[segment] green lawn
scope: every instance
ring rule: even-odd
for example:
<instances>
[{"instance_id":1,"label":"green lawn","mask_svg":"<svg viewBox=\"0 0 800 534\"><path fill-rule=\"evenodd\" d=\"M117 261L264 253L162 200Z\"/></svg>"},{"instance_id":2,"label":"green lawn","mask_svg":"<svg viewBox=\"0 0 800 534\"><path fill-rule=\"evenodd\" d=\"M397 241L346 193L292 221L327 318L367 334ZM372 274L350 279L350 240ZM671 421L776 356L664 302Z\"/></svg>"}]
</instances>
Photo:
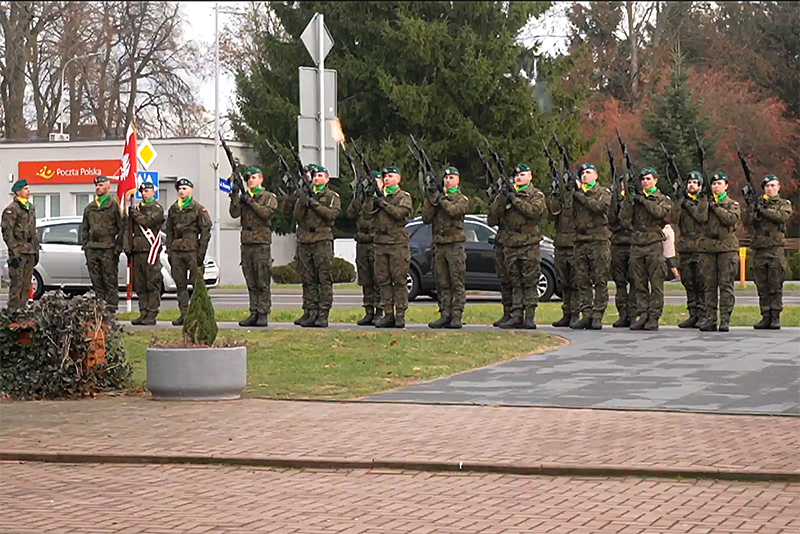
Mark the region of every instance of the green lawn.
<instances>
[{"instance_id":1,"label":"green lawn","mask_svg":"<svg viewBox=\"0 0 800 534\"><path fill-rule=\"evenodd\" d=\"M248 383L244 395L277 398L353 399L380 392L552 349L566 344L566 340L558 336L529 332L415 332L399 330L385 331L370 330L356 331L317 330L311 331L261 330L253 332L220 330L218 338L246 339L248 350ZM154 332L145 330L127 331L123 338L129 361L133 368L134 387L143 388L146 377L145 351ZM157 331L159 340L179 340L180 331Z\"/></svg>"}]
</instances>

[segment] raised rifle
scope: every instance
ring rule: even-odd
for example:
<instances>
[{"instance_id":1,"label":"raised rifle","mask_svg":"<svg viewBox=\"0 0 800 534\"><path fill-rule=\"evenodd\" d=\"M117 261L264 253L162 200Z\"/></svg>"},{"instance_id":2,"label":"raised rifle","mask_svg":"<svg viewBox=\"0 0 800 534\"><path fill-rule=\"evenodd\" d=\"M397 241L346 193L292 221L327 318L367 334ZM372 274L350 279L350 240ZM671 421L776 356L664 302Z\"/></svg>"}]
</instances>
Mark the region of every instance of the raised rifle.
<instances>
[{"instance_id":1,"label":"raised rifle","mask_svg":"<svg viewBox=\"0 0 800 534\"><path fill-rule=\"evenodd\" d=\"M711 185L706 171L705 162L705 152L703 147L700 141L695 127L694 129L694 133L700 167L700 171L703 178L703 187L701 193L702 194L707 196L711 196Z\"/></svg>"},{"instance_id":2,"label":"raised rifle","mask_svg":"<svg viewBox=\"0 0 800 534\"><path fill-rule=\"evenodd\" d=\"M365 154L354 141L352 144L354 150L362 165L364 172L360 181L362 188L364 194L368 196L372 194L382 198L384 195L382 190L380 190L371 175L372 170L368 160Z\"/></svg>"},{"instance_id":3,"label":"raised rifle","mask_svg":"<svg viewBox=\"0 0 800 534\"><path fill-rule=\"evenodd\" d=\"M746 179L746 183L743 187L742 192L746 202L749 205L757 211L759 211L761 207L761 196L756 192L754 184L752 180L752 172L744 156L741 152L737 141L736 146L737 154L741 163Z\"/></svg>"},{"instance_id":4,"label":"raised rifle","mask_svg":"<svg viewBox=\"0 0 800 534\"><path fill-rule=\"evenodd\" d=\"M435 170L425 151L419 144L413 135L409 135L418 156L416 158L422 169L422 191L428 193L438 200L444 197L443 185L435 178Z\"/></svg>"},{"instance_id":5,"label":"raised rifle","mask_svg":"<svg viewBox=\"0 0 800 534\"><path fill-rule=\"evenodd\" d=\"M313 190L311 182L305 178L305 170L301 159L297 150L290 141L289 146L297 166L297 173L300 178L300 189L309 200L313 197Z\"/></svg>"},{"instance_id":6,"label":"raised rifle","mask_svg":"<svg viewBox=\"0 0 800 534\"><path fill-rule=\"evenodd\" d=\"M643 193L640 188L640 184L637 183L638 181L634 175L634 168L632 164L628 153L627 144L622 140L621 135L618 129L615 129L618 141L620 145L625 163L626 168L625 179L625 186L626 192L630 195L642 195Z\"/></svg>"},{"instance_id":7,"label":"raised rifle","mask_svg":"<svg viewBox=\"0 0 800 534\"><path fill-rule=\"evenodd\" d=\"M241 165L230 149L220 131L219 136L222 145L232 170L231 182L232 192L240 195L240 199L244 197L247 193L247 189L245 185L239 169Z\"/></svg>"},{"instance_id":8,"label":"raised rifle","mask_svg":"<svg viewBox=\"0 0 800 534\"><path fill-rule=\"evenodd\" d=\"M617 174L616 170L614 157L609 145L606 142L606 150L609 161L611 176L611 192L613 201L618 205L622 202L623 198L621 189L620 178Z\"/></svg>"},{"instance_id":9,"label":"raised rifle","mask_svg":"<svg viewBox=\"0 0 800 534\"><path fill-rule=\"evenodd\" d=\"M290 194L300 194L300 188L296 179L291 179L295 172L289 164L272 143L265 137L264 140L273 153L278 159L282 169L283 174L282 179L283 182L286 186ZM305 180L304 175L301 179Z\"/></svg>"},{"instance_id":10,"label":"raised rifle","mask_svg":"<svg viewBox=\"0 0 800 534\"><path fill-rule=\"evenodd\" d=\"M568 152L564 145L560 141L554 132L554 138L558 148L562 156L563 163L565 167L565 172L567 176L566 185L566 189L570 191L574 191L576 187L576 182L579 178L572 172L572 162Z\"/></svg>"},{"instance_id":11,"label":"raised rifle","mask_svg":"<svg viewBox=\"0 0 800 534\"><path fill-rule=\"evenodd\" d=\"M551 194L554 196L560 196L562 191L562 180L556 167L555 162L548 148L546 143L542 140L544 151L548 159L549 165L551 172Z\"/></svg>"},{"instance_id":12,"label":"raised rifle","mask_svg":"<svg viewBox=\"0 0 800 534\"><path fill-rule=\"evenodd\" d=\"M500 191L501 183L500 185L501 178L495 174L489 163L485 158L482 152L478 148L478 156L483 165L486 170L487 189L486 190L488 199L491 204Z\"/></svg>"},{"instance_id":13,"label":"raised rifle","mask_svg":"<svg viewBox=\"0 0 800 534\"><path fill-rule=\"evenodd\" d=\"M669 154L662 142L660 143L662 150L664 153L667 160L667 178L670 182L677 199L680 199L684 197L686 193L685 184L684 184L675 160L676 159L675 154ZM670 179L670 170L674 175L674 179Z\"/></svg>"},{"instance_id":14,"label":"raised rifle","mask_svg":"<svg viewBox=\"0 0 800 534\"><path fill-rule=\"evenodd\" d=\"M499 185L499 192L504 194L509 199L516 196L516 191L514 187L514 181L507 171L505 163L497 152L493 149L488 140L484 136L484 140L498 168L500 174Z\"/></svg>"}]
</instances>

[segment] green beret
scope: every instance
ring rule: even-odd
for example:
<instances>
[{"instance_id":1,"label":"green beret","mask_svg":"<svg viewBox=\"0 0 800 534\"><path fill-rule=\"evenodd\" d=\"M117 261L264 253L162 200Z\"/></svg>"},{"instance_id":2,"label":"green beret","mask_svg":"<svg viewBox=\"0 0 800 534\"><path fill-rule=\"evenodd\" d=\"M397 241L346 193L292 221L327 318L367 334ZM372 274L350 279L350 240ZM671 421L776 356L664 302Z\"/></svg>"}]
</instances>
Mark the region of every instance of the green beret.
<instances>
[{"instance_id":1,"label":"green beret","mask_svg":"<svg viewBox=\"0 0 800 534\"><path fill-rule=\"evenodd\" d=\"M645 167L640 170L639 177L641 178L651 174L655 177L659 176L658 175L656 169L653 167Z\"/></svg>"},{"instance_id":2,"label":"green beret","mask_svg":"<svg viewBox=\"0 0 800 534\"><path fill-rule=\"evenodd\" d=\"M370 172L370 176L373 178L382 178L382 175L380 171L374 170Z\"/></svg>"},{"instance_id":3,"label":"green beret","mask_svg":"<svg viewBox=\"0 0 800 534\"><path fill-rule=\"evenodd\" d=\"M255 174L262 174L262 171L258 167L252 166L245 171L245 175L248 176Z\"/></svg>"},{"instance_id":4,"label":"green beret","mask_svg":"<svg viewBox=\"0 0 800 534\"><path fill-rule=\"evenodd\" d=\"M100 183L107 182L109 182L109 177L108 177L104 175L98 175L98 176L94 178L94 184L96 185Z\"/></svg>"},{"instance_id":5,"label":"green beret","mask_svg":"<svg viewBox=\"0 0 800 534\"><path fill-rule=\"evenodd\" d=\"M149 181L143 181L140 185L138 189L141 191L147 189L155 189L155 187L153 183Z\"/></svg>"},{"instance_id":6,"label":"green beret","mask_svg":"<svg viewBox=\"0 0 800 534\"><path fill-rule=\"evenodd\" d=\"M581 165L579 169L579 173L584 173L582 172L588 169L597 170L594 164L590 163L585 163Z\"/></svg>"},{"instance_id":7,"label":"green beret","mask_svg":"<svg viewBox=\"0 0 800 534\"><path fill-rule=\"evenodd\" d=\"M392 165L387 167L383 170L383 175L384 175L392 173L401 174L400 169L396 166Z\"/></svg>"},{"instance_id":8,"label":"green beret","mask_svg":"<svg viewBox=\"0 0 800 534\"><path fill-rule=\"evenodd\" d=\"M768 174L766 175L765 175L762 181L762 187L766 186L769 182L774 181L779 181L779 179L776 175L772 174Z\"/></svg>"},{"instance_id":9,"label":"green beret","mask_svg":"<svg viewBox=\"0 0 800 534\"><path fill-rule=\"evenodd\" d=\"M530 171L530 167L528 165L524 164L518 164L514 169L514 173L515 175L523 172L528 172Z\"/></svg>"},{"instance_id":10,"label":"green beret","mask_svg":"<svg viewBox=\"0 0 800 534\"><path fill-rule=\"evenodd\" d=\"M188 178L182 177L176 181L176 189L177 189L182 186L188 186L193 188L193 184Z\"/></svg>"},{"instance_id":11,"label":"green beret","mask_svg":"<svg viewBox=\"0 0 800 534\"><path fill-rule=\"evenodd\" d=\"M703 183L703 178L701 173L697 171L692 171L690 172L689 172L686 178L686 182L693 181L697 181L701 186Z\"/></svg>"},{"instance_id":12,"label":"green beret","mask_svg":"<svg viewBox=\"0 0 800 534\"><path fill-rule=\"evenodd\" d=\"M303 167L304 171L305 172L309 172L314 173L315 171L316 165L312 163L308 164Z\"/></svg>"},{"instance_id":13,"label":"green beret","mask_svg":"<svg viewBox=\"0 0 800 534\"><path fill-rule=\"evenodd\" d=\"M315 165L315 173L323 173L328 174L328 170L324 167L319 165Z\"/></svg>"},{"instance_id":14,"label":"green beret","mask_svg":"<svg viewBox=\"0 0 800 534\"><path fill-rule=\"evenodd\" d=\"M729 182L729 179L727 174L723 172L716 172L712 177L712 181L723 180L727 183Z\"/></svg>"},{"instance_id":15,"label":"green beret","mask_svg":"<svg viewBox=\"0 0 800 534\"><path fill-rule=\"evenodd\" d=\"M15 193L28 186L29 185L26 179L22 179L18 180L12 185L11 192Z\"/></svg>"},{"instance_id":16,"label":"green beret","mask_svg":"<svg viewBox=\"0 0 800 534\"><path fill-rule=\"evenodd\" d=\"M444 176L451 175L455 175L460 176L460 174L457 168L453 166L448 166L444 171Z\"/></svg>"}]
</instances>

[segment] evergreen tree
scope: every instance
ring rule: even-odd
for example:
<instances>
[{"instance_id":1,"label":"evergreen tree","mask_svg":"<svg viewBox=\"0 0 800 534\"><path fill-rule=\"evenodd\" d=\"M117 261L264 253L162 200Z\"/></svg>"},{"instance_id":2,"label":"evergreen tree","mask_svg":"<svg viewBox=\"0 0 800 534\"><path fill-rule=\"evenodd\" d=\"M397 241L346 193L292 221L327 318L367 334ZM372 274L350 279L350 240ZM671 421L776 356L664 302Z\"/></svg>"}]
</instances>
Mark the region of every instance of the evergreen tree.
<instances>
[{"instance_id":1,"label":"evergreen tree","mask_svg":"<svg viewBox=\"0 0 800 534\"><path fill-rule=\"evenodd\" d=\"M207 346L212 346L216 338L218 331L213 304L203 277L202 269L199 269L193 285L193 292L185 320L182 330L184 336L196 344L203 344Z\"/></svg>"}]
</instances>

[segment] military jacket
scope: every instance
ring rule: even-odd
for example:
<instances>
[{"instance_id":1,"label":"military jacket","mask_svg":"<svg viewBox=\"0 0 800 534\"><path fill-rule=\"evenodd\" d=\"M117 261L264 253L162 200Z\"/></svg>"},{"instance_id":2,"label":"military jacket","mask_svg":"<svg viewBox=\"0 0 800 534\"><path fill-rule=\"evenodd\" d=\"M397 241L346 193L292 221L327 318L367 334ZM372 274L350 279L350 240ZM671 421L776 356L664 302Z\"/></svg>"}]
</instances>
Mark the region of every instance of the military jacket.
<instances>
[{"instance_id":1,"label":"military jacket","mask_svg":"<svg viewBox=\"0 0 800 534\"><path fill-rule=\"evenodd\" d=\"M565 193L561 196L551 196L548 206L550 218L555 223L556 231L554 245L557 248L566 248L574 246L575 236L575 224L574 195L571 192Z\"/></svg>"},{"instance_id":2,"label":"military jacket","mask_svg":"<svg viewBox=\"0 0 800 534\"><path fill-rule=\"evenodd\" d=\"M672 226L676 231L676 248L678 253L687 253L702 252L702 239L704 232L704 227L707 220L708 202L701 202L700 198L694 199L687 196L686 197L674 203L671 218Z\"/></svg>"},{"instance_id":3,"label":"military jacket","mask_svg":"<svg viewBox=\"0 0 800 534\"><path fill-rule=\"evenodd\" d=\"M611 194L609 189L598 184L587 191L579 190L573 193L574 197L575 225L576 231L575 242L609 241L611 234L608 223L608 213L611 202Z\"/></svg>"},{"instance_id":4,"label":"military jacket","mask_svg":"<svg viewBox=\"0 0 800 534\"><path fill-rule=\"evenodd\" d=\"M608 214L609 228L611 234L611 244L617 246L623 246L630 245L632 240L632 231L630 219L621 217L621 208L623 203L615 199L613 194L612 197Z\"/></svg>"},{"instance_id":5,"label":"military jacket","mask_svg":"<svg viewBox=\"0 0 800 534\"><path fill-rule=\"evenodd\" d=\"M495 245L503 245L507 232L503 216L505 209L505 199L501 195L497 195L490 205L487 220L487 224L493 227L497 227L497 232L495 238Z\"/></svg>"},{"instance_id":6,"label":"military jacket","mask_svg":"<svg viewBox=\"0 0 800 534\"><path fill-rule=\"evenodd\" d=\"M15 199L4 210L2 216L2 236L8 248L10 257L16 257L22 254L38 254L39 248L38 236L36 228L36 217L34 205L30 203L26 208L19 200Z\"/></svg>"},{"instance_id":7,"label":"military jacket","mask_svg":"<svg viewBox=\"0 0 800 534\"><path fill-rule=\"evenodd\" d=\"M155 200L147 204L142 202L129 211L129 216L133 224L133 242L131 247L130 240L130 231L126 228L124 233L125 237L125 250L135 252L150 252L151 246L144 234L143 228L149 229L157 236L160 231L165 219L163 207Z\"/></svg>"},{"instance_id":8,"label":"military jacket","mask_svg":"<svg viewBox=\"0 0 800 534\"><path fill-rule=\"evenodd\" d=\"M631 220L631 245L646 246L658 242L662 242L667 238L662 231L672 207L671 199L657 190L653 195L644 195L644 199L640 202L634 200L634 195L627 195L620 211L620 217Z\"/></svg>"},{"instance_id":9,"label":"military jacket","mask_svg":"<svg viewBox=\"0 0 800 534\"><path fill-rule=\"evenodd\" d=\"M84 209L81 231L82 235L82 249L114 249L118 252L122 251L123 240L125 228L124 220L116 197L111 195L108 200L102 207L97 205L96 200L92 200Z\"/></svg>"},{"instance_id":10,"label":"military jacket","mask_svg":"<svg viewBox=\"0 0 800 534\"><path fill-rule=\"evenodd\" d=\"M510 247L519 247L529 245L536 245L542 240L542 234L539 228L539 222L546 209L544 193L532 186L518 192L508 200L504 195L499 195L495 202L499 202L505 208L502 217L507 232L504 238L503 245Z\"/></svg>"},{"instance_id":11,"label":"military jacket","mask_svg":"<svg viewBox=\"0 0 800 534\"><path fill-rule=\"evenodd\" d=\"M409 245L409 236L405 228L409 216L413 207L411 195L402 189L398 189L391 194L385 195L385 200L383 204L376 213L376 233L374 243L381 245Z\"/></svg>"},{"instance_id":12,"label":"military jacket","mask_svg":"<svg viewBox=\"0 0 800 534\"><path fill-rule=\"evenodd\" d=\"M230 194L229 215L234 218L241 218L241 229L240 240L241 244L271 244L272 238L271 220L278 207L278 201L276 195L263 189L258 193L252 195L248 203L242 204L240 194Z\"/></svg>"},{"instance_id":13,"label":"military jacket","mask_svg":"<svg viewBox=\"0 0 800 534\"><path fill-rule=\"evenodd\" d=\"M750 248L757 249L783 247L785 243L786 226L791 216L792 210L791 202L787 199L782 199L777 195L773 198L762 200L761 208L757 213L752 209L745 210L744 217L744 222L753 228L752 238Z\"/></svg>"},{"instance_id":14,"label":"military jacket","mask_svg":"<svg viewBox=\"0 0 800 534\"><path fill-rule=\"evenodd\" d=\"M210 233L212 222L208 211L199 203L193 199L187 208L181 209L177 201L171 206L168 213L166 230L167 248L168 252L197 252L199 257L204 258L210 239Z\"/></svg>"},{"instance_id":15,"label":"military jacket","mask_svg":"<svg viewBox=\"0 0 800 534\"><path fill-rule=\"evenodd\" d=\"M359 196L353 198L348 207L347 214L348 218L356 218L356 222L357 232L355 238L356 243L371 243L374 241L376 220L376 209L374 203L374 197L369 197Z\"/></svg>"},{"instance_id":16,"label":"military jacket","mask_svg":"<svg viewBox=\"0 0 800 534\"><path fill-rule=\"evenodd\" d=\"M296 201L293 213L297 223L296 238L298 243L309 244L324 241L330 241L334 240L332 228L341 210L341 203L339 195L327 186L312 196L307 207L301 198Z\"/></svg>"},{"instance_id":17,"label":"military jacket","mask_svg":"<svg viewBox=\"0 0 800 534\"><path fill-rule=\"evenodd\" d=\"M432 225L433 244L440 244L462 243L466 241L464 230L464 218L469 206L469 199L459 190L451 195L446 195L438 205L434 205L426 196L423 202L422 217L423 223Z\"/></svg>"},{"instance_id":18,"label":"military jacket","mask_svg":"<svg viewBox=\"0 0 800 534\"><path fill-rule=\"evenodd\" d=\"M708 253L734 252L739 250L739 243L736 231L740 222L740 204L728 196L719 203L712 198L705 196L701 200L701 204L707 203L707 221L704 227L704 234L701 240L702 251Z\"/></svg>"}]
</instances>

